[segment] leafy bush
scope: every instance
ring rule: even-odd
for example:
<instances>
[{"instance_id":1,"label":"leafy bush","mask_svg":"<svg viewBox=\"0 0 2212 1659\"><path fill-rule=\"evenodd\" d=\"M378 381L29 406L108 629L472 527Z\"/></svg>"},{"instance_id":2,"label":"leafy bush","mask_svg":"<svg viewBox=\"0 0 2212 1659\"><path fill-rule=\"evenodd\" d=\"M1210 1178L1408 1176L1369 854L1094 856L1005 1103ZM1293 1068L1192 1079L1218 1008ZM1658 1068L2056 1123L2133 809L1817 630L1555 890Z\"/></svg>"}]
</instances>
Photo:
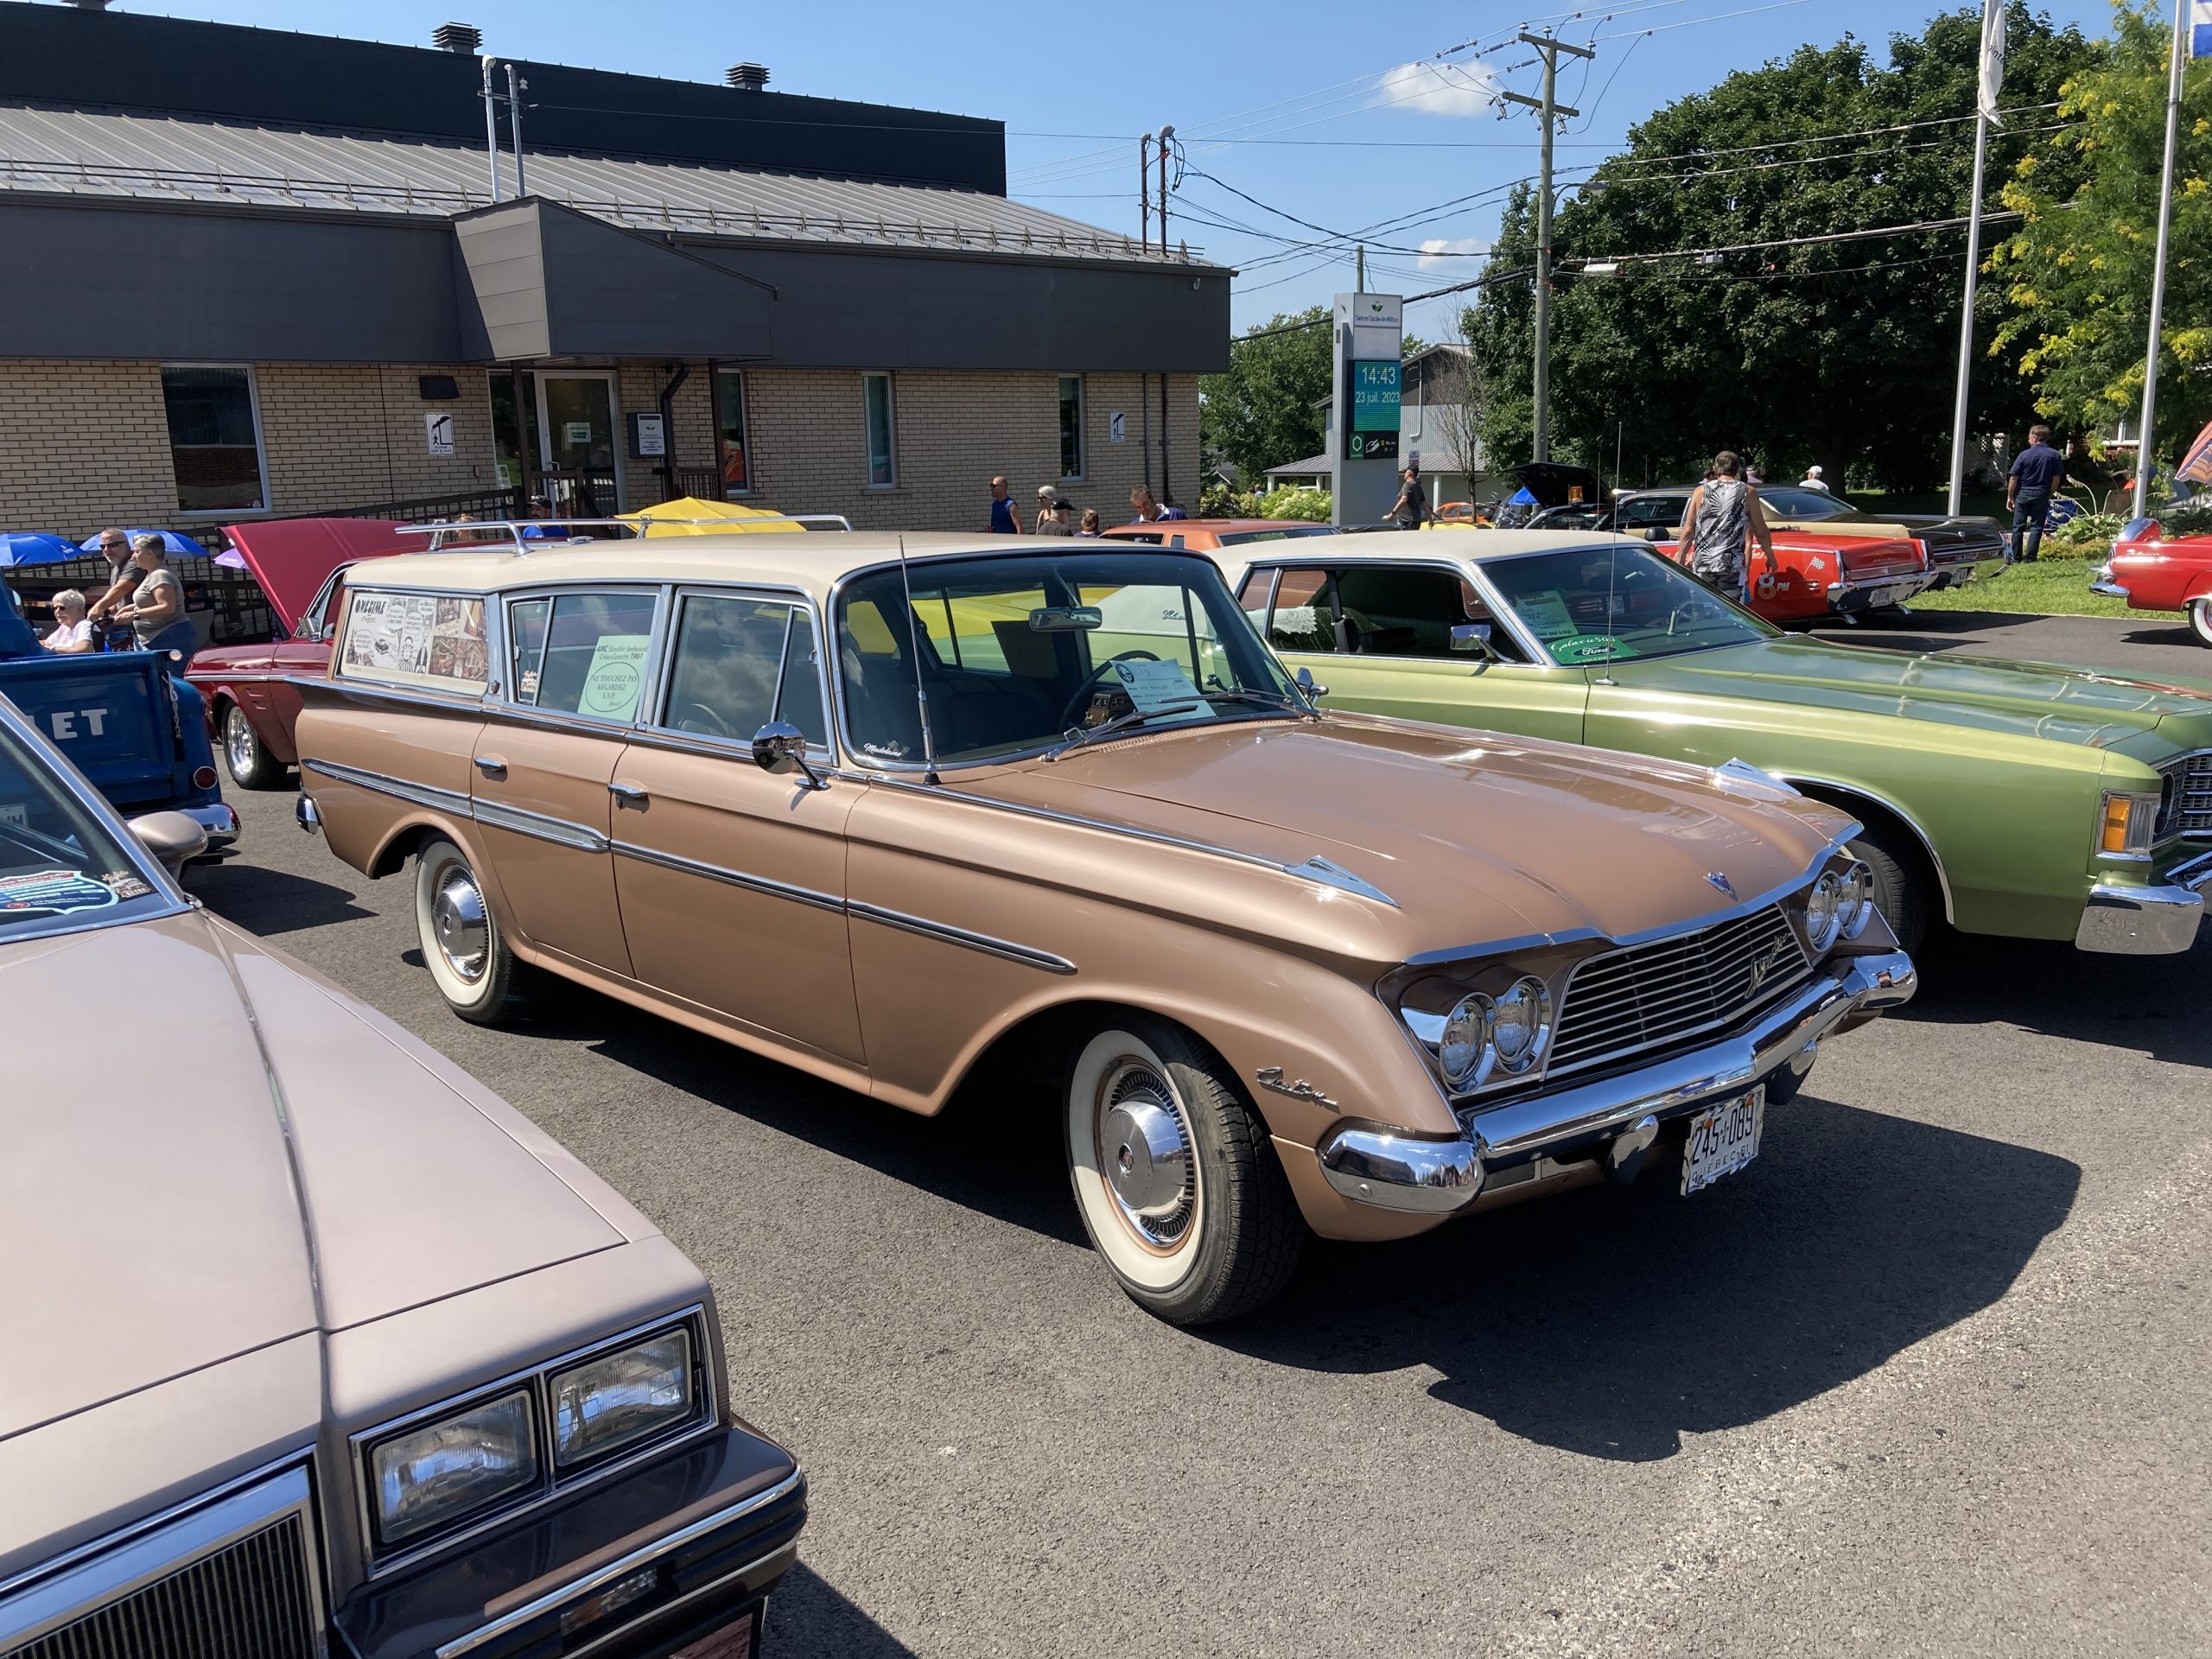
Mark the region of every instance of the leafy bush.
<instances>
[{"instance_id":1,"label":"leafy bush","mask_svg":"<svg viewBox=\"0 0 2212 1659\"><path fill-rule=\"evenodd\" d=\"M1205 518L1239 518L1250 516L1253 497L1239 493L1228 484L1216 480L1208 483L1203 489L1198 508L1198 516Z\"/></svg>"},{"instance_id":2,"label":"leafy bush","mask_svg":"<svg viewBox=\"0 0 2212 1659\"><path fill-rule=\"evenodd\" d=\"M1325 523L1330 520L1332 505L1331 492L1319 489L1283 487L1269 492L1260 499L1260 512L1262 517L1273 519Z\"/></svg>"},{"instance_id":3,"label":"leafy bush","mask_svg":"<svg viewBox=\"0 0 2212 1659\"><path fill-rule=\"evenodd\" d=\"M2126 522L2118 514L2082 513L2048 531L2040 546L2044 556L2064 558L2101 556L2107 553Z\"/></svg>"}]
</instances>

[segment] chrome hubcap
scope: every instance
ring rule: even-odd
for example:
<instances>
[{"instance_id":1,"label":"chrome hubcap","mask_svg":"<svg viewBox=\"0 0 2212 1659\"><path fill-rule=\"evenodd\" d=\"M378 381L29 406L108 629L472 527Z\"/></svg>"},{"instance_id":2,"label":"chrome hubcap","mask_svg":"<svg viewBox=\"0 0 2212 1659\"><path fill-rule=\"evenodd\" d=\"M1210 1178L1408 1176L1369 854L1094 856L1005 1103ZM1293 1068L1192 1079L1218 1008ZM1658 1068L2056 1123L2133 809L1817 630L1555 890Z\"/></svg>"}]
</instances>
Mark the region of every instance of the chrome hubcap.
<instances>
[{"instance_id":1,"label":"chrome hubcap","mask_svg":"<svg viewBox=\"0 0 2212 1659\"><path fill-rule=\"evenodd\" d=\"M256 741L249 721L238 709L233 708L229 713L226 726L226 747L228 762L234 775L251 769L255 760Z\"/></svg>"},{"instance_id":2,"label":"chrome hubcap","mask_svg":"<svg viewBox=\"0 0 2212 1659\"><path fill-rule=\"evenodd\" d=\"M488 950L488 925L482 894L467 871L455 868L444 874L433 898L431 921L437 948L449 968L462 979L474 981L484 973Z\"/></svg>"},{"instance_id":3,"label":"chrome hubcap","mask_svg":"<svg viewBox=\"0 0 2212 1659\"><path fill-rule=\"evenodd\" d=\"M1168 1081L1147 1064L1133 1059L1122 1061L1109 1075L1101 1088L1100 1168L1116 1205L1128 1225L1148 1243L1162 1248L1179 1244L1188 1230L1195 1204L1196 1171L1188 1126Z\"/></svg>"}]
</instances>

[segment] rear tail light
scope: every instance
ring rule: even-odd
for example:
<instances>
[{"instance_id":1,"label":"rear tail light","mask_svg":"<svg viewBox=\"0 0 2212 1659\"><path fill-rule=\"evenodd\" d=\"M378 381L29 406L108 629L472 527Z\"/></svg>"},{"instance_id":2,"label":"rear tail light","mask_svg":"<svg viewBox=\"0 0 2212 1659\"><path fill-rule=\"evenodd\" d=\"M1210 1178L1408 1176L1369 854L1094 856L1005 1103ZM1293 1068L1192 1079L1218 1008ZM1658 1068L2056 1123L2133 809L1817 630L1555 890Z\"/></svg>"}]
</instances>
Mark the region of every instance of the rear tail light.
<instances>
[{"instance_id":1,"label":"rear tail light","mask_svg":"<svg viewBox=\"0 0 2212 1659\"><path fill-rule=\"evenodd\" d=\"M195 770L192 775L192 782L194 787L203 789L214 787L217 783L217 773L212 766L203 766Z\"/></svg>"}]
</instances>

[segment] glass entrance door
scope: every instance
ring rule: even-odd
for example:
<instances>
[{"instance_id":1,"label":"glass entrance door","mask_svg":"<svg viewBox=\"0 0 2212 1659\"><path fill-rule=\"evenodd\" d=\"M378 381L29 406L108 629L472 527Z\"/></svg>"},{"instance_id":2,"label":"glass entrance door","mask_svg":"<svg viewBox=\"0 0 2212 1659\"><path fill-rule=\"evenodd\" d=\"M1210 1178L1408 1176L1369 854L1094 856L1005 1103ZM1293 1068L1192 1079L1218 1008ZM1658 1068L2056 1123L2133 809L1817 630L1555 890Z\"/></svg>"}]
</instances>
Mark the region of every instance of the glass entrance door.
<instances>
[{"instance_id":1,"label":"glass entrance door","mask_svg":"<svg viewBox=\"0 0 2212 1659\"><path fill-rule=\"evenodd\" d=\"M621 481L617 448L614 376L603 373L555 373L540 371L536 378L541 460L547 493L557 514L571 517L611 517L622 509Z\"/></svg>"}]
</instances>

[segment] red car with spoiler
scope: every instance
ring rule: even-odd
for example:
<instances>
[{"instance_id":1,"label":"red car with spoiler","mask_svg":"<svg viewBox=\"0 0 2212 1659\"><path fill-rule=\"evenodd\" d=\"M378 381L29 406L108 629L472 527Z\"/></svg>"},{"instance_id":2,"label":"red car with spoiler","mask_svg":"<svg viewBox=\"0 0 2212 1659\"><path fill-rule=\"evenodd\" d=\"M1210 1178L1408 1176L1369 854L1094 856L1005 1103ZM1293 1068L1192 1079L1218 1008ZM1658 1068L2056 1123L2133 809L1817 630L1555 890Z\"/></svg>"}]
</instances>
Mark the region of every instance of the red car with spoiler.
<instances>
[{"instance_id":1,"label":"red car with spoiler","mask_svg":"<svg viewBox=\"0 0 2212 1659\"><path fill-rule=\"evenodd\" d=\"M302 518L226 525L226 532L264 592L279 622L274 639L204 649L193 656L186 677L205 696L210 732L235 783L247 789L281 788L297 758L293 733L301 699L286 682L292 676L322 677L328 671L330 633L346 569L361 560L422 549L421 538L406 537L400 521Z\"/></svg>"}]
</instances>

